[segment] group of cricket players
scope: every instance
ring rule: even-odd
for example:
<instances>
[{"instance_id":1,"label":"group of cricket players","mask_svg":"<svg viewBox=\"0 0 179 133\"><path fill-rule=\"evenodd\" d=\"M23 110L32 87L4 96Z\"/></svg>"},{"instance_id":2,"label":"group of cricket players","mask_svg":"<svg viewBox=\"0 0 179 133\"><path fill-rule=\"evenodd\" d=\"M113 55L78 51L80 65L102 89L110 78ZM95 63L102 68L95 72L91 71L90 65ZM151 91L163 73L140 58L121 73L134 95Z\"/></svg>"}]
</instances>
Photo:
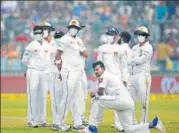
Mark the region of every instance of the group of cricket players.
<instances>
[{"instance_id":1,"label":"group of cricket players","mask_svg":"<svg viewBox=\"0 0 179 133\"><path fill-rule=\"evenodd\" d=\"M78 32L84 28L78 20L72 19L67 26L68 30L67 33L57 30L49 23L45 22L41 25L37 25L33 28L34 40L28 44L22 57L22 61L27 67L25 74L27 86L28 107L27 112L27 121L28 127L36 128L39 127L50 127L46 120L47 108L47 95L50 91L52 119L52 129L56 131L69 131L71 127L66 124L66 118L70 110L72 112L73 130L83 133L99 133L98 126L101 122L103 118L103 110L106 108L114 110L114 127L119 131L129 133L150 133L150 129L154 128L159 130L162 133L166 133L165 128L157 115L152 122L148 122L149 100L151 83L150 64L153 53L153 49L148 38L150 35L147 28L143 26L137 27L134 33L139 43L130 48L129 43L131 39L131 35L126 31L120 32L114 27L110 27L101 37L99 42L101 43L97 51L97 60L92 65L98 84L96 91L89 93L91 97L91 104L89 120L87 121L85 114L85 105L88 93L87 88L87 79L84 68L85 68L85 61L88 57L88 52L87 48L83 43L82 39L78 36ZM140 122L136 120L135 103L139 98L141 105L141 118Z\"/></svg>"}]
</instances>

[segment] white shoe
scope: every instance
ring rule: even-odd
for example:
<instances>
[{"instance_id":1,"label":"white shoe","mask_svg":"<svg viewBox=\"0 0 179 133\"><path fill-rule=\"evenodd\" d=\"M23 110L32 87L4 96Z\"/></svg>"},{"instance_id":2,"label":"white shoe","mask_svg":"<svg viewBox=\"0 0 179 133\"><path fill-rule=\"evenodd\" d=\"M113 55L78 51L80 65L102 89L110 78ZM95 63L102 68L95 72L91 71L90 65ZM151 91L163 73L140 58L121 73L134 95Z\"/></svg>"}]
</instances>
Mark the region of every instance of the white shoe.
<instances>
[{"instance_id":1,"label":"white shoe","mask_svg":"<svg viewBox=\"0 0 179 133\"><path fill-rule=\"evenodd\" d=\"M88 125L89 123L86 119L82 121L83 126L84 125Z\"/></svg>"},{"instance_id":2,"label":"white shoe","mask_svg":"<svg viewBox=\"0 0 179 133\"><path fill-rule=\"evenodd\" d=\"M159 118L160 117L157 117L158 119L157 125L154 127L160 131L160 133L166 133L166 130L162 122Z\"/></svg>"},{"instance_id":3,"label":"white shoe","mask_svg":"<svg viewBox=\"0 0 179 133\"><path fill-rule=\"evenodd\" d=\"M87 126L86 128L79 130L79 133L91 133L88 128Z\"/></svg>"},{"instance_id":4,"label":"white shoe","mask_svg":"<svg viewBox=\"0 0 179 133\"><path fill-rule=\"evenodd\" d=\"M40 127L50 127L50 124L48 123L42 123L37 125Z\"/></svg>"},{"instance_id":5,"label":"white shoe","mask_svg":"<svg viewBox=\"0 0 179 133\"><path fill-rule=\"evenodd\" d=\"M122 127L116 126L115 125L115 129L121 132L124 132L124 129Z\"/></svg>"},{"instance_id":6,"label":"white shoe","mask_svg":"<svg viewBox=\"0 0 179 133\"><path fill-rule=\"evenodd\" d=\"M38 128L39 127L37 123L36 125L34 122L30 122L26 125L31 128Z\"/></svg>"},{"instance_id":7,"label":"white shoe","mask_svg":"<svg viewBox=\"0 0 179 133\"><path fill-rule=\"evenodd\" d=\"M52 127L53 130L58 131L67 131L71 128L70 127L69 125L58 125L54 124Z\"/></svg>"},{"instance_id":8,"label":"white shoe","mask_svg":"<svg viewBox=\"0 0 179 133\"><path fill-rule=\"evenodd\" d=\"M79 126L74 126L73 129L73 131L79 131L86 128L84 125L77 125Z\"/></svg>"}]
</instances>

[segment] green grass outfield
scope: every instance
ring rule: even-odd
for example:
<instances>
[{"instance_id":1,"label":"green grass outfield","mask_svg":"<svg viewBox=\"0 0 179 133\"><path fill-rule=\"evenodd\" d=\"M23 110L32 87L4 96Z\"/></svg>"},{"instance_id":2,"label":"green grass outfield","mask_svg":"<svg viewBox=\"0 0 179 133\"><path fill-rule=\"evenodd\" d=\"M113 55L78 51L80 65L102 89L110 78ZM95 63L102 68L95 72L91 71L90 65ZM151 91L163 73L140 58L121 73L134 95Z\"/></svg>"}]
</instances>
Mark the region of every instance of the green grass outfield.
<instances>
[{"instance_id":1,"label":"green grass outfield","mask_svg":"<svg viewBox=\"0 0 179 133\"><path fill-rule=\"evenodd\" d=\"M25 94L1 94L1 133L54 133L59 131L54 131L49 128L38 128L34 129L26 127L26 117L27 99ZM179 133L179 95L151 95L150 106L149 116L149 120L152 120L154 116L159 115L164 124L167 130L167 133ZM113 115L112 110L107 110L106 108L104 115L104 119L100 126L99 127L99 133L118 133L115 129L110 126L113 122ZM51 122L51 112L50 99L48 96L48 109L47 120L50 124ZM90 100L90 98L88 98L86 116L90 115L89 114ZM71 125L71 112L68 116L67 123ZM139 106L137 106L137 118L139 118ZM151 133L159 133L159 132L155 130L151 130ZM73 133L73 131L69 131L68 133Z\"/></svg>"}]
</instances>

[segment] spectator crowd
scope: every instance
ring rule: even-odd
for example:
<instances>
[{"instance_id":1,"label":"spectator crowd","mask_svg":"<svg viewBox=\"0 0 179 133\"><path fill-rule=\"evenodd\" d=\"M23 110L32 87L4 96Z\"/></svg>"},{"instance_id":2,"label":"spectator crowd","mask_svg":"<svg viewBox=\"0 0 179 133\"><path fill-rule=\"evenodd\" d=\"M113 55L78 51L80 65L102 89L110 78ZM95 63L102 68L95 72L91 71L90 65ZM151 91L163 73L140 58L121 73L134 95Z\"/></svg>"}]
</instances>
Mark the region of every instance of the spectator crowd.
<instances>
[{"instance_id":1,"label":"spectator crowd","mask_svg":"<svg viewBox=\"0 0 179 133\"><path fill-rule=\"evenodd\" d=\"M66 26L71 18L75 18L82 22L87 27L79 35L83 35L82 38L90 51L88 52L92 55L95 48L100 45L100 41L98 38L105 32L104 29L109 26L113 26L118 28L120 32L121 31L125 30L130 32L132 36L131 46L136 44L137 42L133 35L133 32L136 27L140 25L143 25L149 28L151 35L150 40L153 45L155 51L153 56L152 63L152 70L158 72L179 72L179 1L122 1L124 0L116 1L95 1L89 0L91 1L3 1L1 7L1 72L24 72L25 68L21 63L21 59L24 49L27 45L33 38L32 34L32 30L33 26L42 22L43 21L47 21L51 23L55 28L64 30L65 31L67 30ZM90 56L87 64L88 68L91 68L92 56Z\"/></svg>"}]
</instances>

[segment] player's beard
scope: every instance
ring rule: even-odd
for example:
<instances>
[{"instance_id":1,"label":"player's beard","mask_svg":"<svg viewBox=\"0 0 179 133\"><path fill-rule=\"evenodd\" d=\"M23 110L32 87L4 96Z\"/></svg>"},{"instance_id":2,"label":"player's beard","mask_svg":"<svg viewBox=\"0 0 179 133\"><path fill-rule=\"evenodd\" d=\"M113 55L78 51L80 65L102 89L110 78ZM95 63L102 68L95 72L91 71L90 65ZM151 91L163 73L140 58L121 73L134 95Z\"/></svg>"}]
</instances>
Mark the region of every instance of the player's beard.
<instances>
[{"instance_id":1,"label":"player's beard","mask_svg":"<svg viewBox=\"0 0 179 133\"><path fill-rule=\"evenodd\" d=\"M96 73L95 74L97 78L98 76L98 79L101 75L102 74Z\"/></svg>"},{"instance_id":2,"label":"player's beard","mask_svg":"<svg viewBox=\"0 0 179 133\"><path fill-rule=\"evenodd\" d=\"M121 45L121 37L118 41L118 44Z\"/></svg>"}]
</instances>

